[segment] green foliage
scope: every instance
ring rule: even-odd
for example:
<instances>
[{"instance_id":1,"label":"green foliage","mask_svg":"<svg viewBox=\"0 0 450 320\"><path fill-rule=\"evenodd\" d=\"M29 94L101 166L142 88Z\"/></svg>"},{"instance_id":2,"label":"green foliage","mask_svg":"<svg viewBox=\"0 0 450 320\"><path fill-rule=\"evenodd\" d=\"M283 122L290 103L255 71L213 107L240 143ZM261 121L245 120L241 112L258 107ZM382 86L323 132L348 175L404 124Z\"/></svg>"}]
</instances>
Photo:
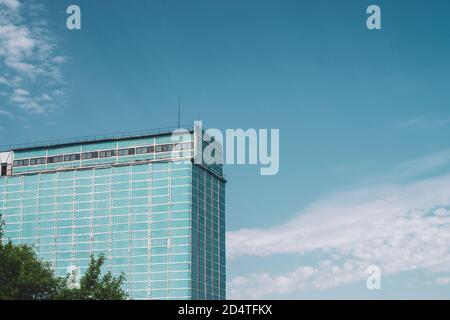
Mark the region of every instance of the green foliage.
<instances>
[{"instance_id":1,"label":"green foliage","mask_svg":"<svg viewBox=\"0 0 450 320\"><path fill-rule=\"evenodd\" d=\"M105 255L100 255L96 260L92 255L88 269L85 274L80 280L80 289L68 289L66 278L56 277L49 262L45 262L38 257L33 247L26 245L14 245L10 240L2 244L3 230L4 223L0 214L0 300L49 300L53 299L64 300L120 300L127 299L129 295L121 288L125 281L125 277L123 273L118 277L113 277L109 271L102 276L101 269L105 261Z\"/></svg>"},{"instance_id":2,"label":"green foliage","mask_svg":"<svg viewBox=\"0 0 450 320\"><path fill-rule=\"evenodd\" d=\"M2 243L2 239L4 234L3 233L4 222L2 218L2 216L0 213L0 246Z\"/></svg>"},{"instance_id":3,"label":"green foliage","mask_svg":"<svg viewBox=\"0 0 450 320\"><path fill-rule=\"evenodd\" d=\"M55 277L53 272L49 263L44 262L37 257L32 247L25 245L14 245L9 241L4 245L0 243L0 299L27 300L43 300L55 298L58 293L63 286L64 282L62 279Z\"/></svg>"},{"instance_id":4,"label":"green foliage","mask_svg":"<svg viewBox=\"0 0 450 320\"><path fill-rule=\"evenodd\" d=\"M122 288L122 286L125 281L125 277L123 273L117 278L113 277L109 271L101 278L101 268L105 261L105 257L102 253L96 260L92 255L88 269L80 281L80 289L71 289L65 288L56 299L71 300L122 300L127 299L128 295Z\"/></svg>"}]
</instances>

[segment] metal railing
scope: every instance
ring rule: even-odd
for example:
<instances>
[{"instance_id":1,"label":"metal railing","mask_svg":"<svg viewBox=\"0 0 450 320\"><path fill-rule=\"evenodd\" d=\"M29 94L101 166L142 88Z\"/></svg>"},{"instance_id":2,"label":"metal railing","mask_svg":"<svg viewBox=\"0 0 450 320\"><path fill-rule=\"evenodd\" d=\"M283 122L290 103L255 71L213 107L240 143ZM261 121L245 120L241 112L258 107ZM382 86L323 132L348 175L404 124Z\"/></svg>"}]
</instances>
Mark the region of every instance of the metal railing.
<instances>
[{"instance_id":1,"label":"metal railing","mask_svg":"<svg viewBox=\"0 0 450 320\"><path fill-rule=\"evenodd\" d=\"M45 148L64 145L95 142L109 140L115 140L133 138L171 133L178 129L182 129L192 131L194 127L191 125L184 125L186 126L174 127L165 127L156 129L132 131L99 135L82 136L80 137L49 140L30 142L32 143L16 144L6 145L0 146L0 152L39 148Z\"/></svg>"}]
</instances>

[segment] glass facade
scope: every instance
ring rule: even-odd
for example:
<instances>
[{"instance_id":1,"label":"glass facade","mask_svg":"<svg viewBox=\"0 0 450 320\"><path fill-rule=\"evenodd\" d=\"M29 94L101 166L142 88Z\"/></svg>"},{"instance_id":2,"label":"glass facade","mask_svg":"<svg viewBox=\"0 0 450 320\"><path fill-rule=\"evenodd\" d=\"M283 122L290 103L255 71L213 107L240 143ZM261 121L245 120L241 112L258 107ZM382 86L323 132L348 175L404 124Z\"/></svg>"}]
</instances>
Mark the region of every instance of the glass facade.
<instances>
[{"instance_id":1,"label":"glass facade","mask_svg":"<svg viewBox=\"0 0 450 320\"><path fill-rule=\"evenodd\" d=\"M14 163L11 176L0 176L0 211L5 221L5 237L16 243L25 243L34 245L40 257L52 263L57 275L65 276L69 267L78 266L82 275L88 266L90 254L104 253L107 259L104 269L109 270L115 275L124 272L127 280L126 287L132 299L225 299L225 181L221 174L204 166L194 164L192 160L195 134L191 133L183 136L183 143L176 148L169 135L162 135L112 141L14 151Z\"/></svg>"}]
</instances>

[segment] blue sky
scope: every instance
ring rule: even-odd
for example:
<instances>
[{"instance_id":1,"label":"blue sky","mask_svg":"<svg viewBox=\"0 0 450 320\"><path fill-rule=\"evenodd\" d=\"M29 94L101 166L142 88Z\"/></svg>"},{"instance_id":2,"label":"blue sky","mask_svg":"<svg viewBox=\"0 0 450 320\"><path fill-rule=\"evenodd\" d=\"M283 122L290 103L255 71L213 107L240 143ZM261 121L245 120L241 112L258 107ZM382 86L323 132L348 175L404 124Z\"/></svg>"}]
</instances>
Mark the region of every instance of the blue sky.
<instances>
[{"instance_id":1,"label":"blue sky","mask_svg":"<svg viewBox=\"0 0 450 320\"><path fill-rule=\"evenodd\" d=\"M45 1L0 0L0 145L40 140L171 126L176 125L178 96L182 96L183 124L200 118L208 128L280 128L280 171L277 176L261 177L257 166L227 166L227 208L229 297L239 298L449 298L450 274L450 176L450 111L450 25L448 1L331 1L197 0L181 1L101 0ZM382 291L366 290L364 269L375 263L382 269ZM82 9L82 30L70 32L66 27L66 7L75 3ZM366 8L371 4L380 5L382 12L382 30L372 32L366 28Z\"/></svg>"}]
</instances>

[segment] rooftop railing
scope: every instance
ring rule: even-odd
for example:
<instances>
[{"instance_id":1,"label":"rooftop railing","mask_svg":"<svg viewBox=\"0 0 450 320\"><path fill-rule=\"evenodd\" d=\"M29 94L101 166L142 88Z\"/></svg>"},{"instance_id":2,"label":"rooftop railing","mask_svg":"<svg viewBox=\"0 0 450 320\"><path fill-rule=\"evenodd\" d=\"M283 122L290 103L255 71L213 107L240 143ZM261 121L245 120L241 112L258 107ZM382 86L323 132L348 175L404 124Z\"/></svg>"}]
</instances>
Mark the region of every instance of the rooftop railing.
<instances>
[{"instance_id":1,"label":"rooftop railing","mask_svg":"<svg viewBox=\"0 0 450 320\"><path fill-rule=\"evenodd\" d=\"M165 127L156 129L132 131L99 135L94 135L71 138L67 138L50 140L31 142L32 143L6 145L0 146L0 152L42 148L46 148L64 145L87 143L111 140L119 140L143 137L147 136L167 134L171 133L178 129L182 129L192 131L194 127L187 125L183 126L177 127Z\"/></svg>"}]
</instances>

